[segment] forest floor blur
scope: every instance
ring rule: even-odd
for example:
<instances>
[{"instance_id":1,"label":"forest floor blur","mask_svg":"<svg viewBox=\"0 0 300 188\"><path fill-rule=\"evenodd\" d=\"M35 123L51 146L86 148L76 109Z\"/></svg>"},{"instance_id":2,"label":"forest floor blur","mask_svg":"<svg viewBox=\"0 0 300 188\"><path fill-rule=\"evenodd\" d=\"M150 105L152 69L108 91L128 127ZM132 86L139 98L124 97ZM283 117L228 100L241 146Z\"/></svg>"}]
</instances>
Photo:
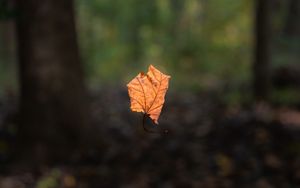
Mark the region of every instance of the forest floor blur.
<instances>
[{"instance_id":1,"label":"forest floor blur","mask_svg":"<svg viewBox=\"0 0 300 188\"><path fill-rule=\"evenodd\" d=\"M74 160L72 156L67 156L70 162L50 166L43 166L37 169L19 169L10 161L9 154L10 141L14 138L4 127L13 126L12 118L16 108L16 104L13 99L0 101L0 188L23 188L27 187L46 188L58 187L63 188L88 188L111 187L138 188L158 187L167 188L175 187L190 188L212 188L225 187L252 188L300 187L300 111L296 108L278 106L274 107L264 104L251 105L244 107L235 105L227 106L216 95L209 93L201 93L183 92L169 93L166 98L166 103L160 118L158 127L148 121L146 125L148 129L159 131L159 127L170 130L169 134L153 134L145 132L142 127L141 114L130 111L128 94L126 90L109 89L105 91L94 92L91 97L91 112L95 129L103 143L100 148L96 148L85 157Z\"/></svg>"}]
</instances>

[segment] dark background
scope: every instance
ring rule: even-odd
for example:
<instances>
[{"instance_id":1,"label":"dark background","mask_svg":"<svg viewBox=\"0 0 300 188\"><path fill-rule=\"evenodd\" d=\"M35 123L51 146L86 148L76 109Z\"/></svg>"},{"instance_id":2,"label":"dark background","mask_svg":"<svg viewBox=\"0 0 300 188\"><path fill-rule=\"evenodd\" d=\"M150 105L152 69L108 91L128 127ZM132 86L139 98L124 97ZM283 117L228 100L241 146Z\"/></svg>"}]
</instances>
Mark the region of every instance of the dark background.
<instances>
[{"instance_id":1,"label":"dark background","mask_svg":"<svg viewBox=\"0 0 300 188\"><path fill-rule=\"evenodd\" d=\"M107 187L142 188L155 187L212 188L219 187L272 188L276 187L289 188L300 187L300 0L153 0L149 1L135 0L66 0L62 1L44 0L0 0L0 188L23 188L27 187L46 188L92 188ZM145 72L150 63L172 77L158 127L148 120L145 127L157 133L146 133L142 127L142 114L130 111L126 84L141 71ZM169 134L161 133L168 128Z\"/></svg>"}]
</instances>

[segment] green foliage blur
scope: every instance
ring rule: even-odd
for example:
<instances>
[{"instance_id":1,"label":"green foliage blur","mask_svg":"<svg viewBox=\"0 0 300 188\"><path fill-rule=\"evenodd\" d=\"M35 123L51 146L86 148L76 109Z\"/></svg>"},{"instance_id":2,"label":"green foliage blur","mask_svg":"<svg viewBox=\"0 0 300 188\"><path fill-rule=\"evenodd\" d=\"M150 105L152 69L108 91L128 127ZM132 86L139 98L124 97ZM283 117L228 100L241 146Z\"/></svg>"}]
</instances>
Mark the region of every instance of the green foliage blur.
<instances>
[{"instance_id":1,"label":"green foliage blur","mask_svg":"<svg viewBox=\"0 0 300 188\"><path fill-rule=\"evenodd\" d=\"M216 0L190 0L186 1L178 0L153 0L149 1L135 0L95 0L91 1L77 0L78 26L82 56L87 66L87 72L91 84L96 85L109 82L126 82L141 71L146 71L149 64L153 64L172 76L172 84L179 88L192 89L213 88L234 81L243 82L249 80L252 49L252 0L226 0L222 1Z\"/></svg>"}]
</instances>

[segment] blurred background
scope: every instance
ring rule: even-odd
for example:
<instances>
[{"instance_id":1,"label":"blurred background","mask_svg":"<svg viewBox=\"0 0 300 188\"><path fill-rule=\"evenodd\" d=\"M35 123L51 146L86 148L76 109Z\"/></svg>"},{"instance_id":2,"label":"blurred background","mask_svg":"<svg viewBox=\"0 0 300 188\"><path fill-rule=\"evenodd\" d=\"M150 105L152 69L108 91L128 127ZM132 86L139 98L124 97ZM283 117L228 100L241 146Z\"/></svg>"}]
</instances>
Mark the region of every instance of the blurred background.
<instances>
[{"instance_id":1,"label":"blurred background","mask_svg":"<svg viewBox=\"0 0 300 188\"><path fill-rule=\"evenodd\" d=\"M149 1L133 0L70 0L60 1L42 0L0 0L0 188L74 188L115 187L134 188L163 187L206 188L225 187L292 188L300 186L300 0L153 0ZM158 126L148 119L146 127L158 134L146 133L142 127L142 114L130 111L126 84L141 71L146 72L150 63L172 77ZM169 129L169 134L160 134L165 129Z\"/></svg>"}]
</instances>

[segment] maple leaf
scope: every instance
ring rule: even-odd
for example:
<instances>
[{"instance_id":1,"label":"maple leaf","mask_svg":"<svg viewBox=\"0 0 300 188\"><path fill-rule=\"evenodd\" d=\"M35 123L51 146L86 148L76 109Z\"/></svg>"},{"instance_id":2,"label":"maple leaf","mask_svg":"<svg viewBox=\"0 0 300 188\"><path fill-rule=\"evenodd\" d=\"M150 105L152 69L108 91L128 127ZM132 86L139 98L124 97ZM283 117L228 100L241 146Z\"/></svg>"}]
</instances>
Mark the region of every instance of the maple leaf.
<instances>
[{"instance_id":1,"label":"maple leaf","mask_svg":"<svg viewBox=\"0 0 300 188\"><path fill-rule=\"evenodd\" d=\"M164 74L157 69L151 64L148 69L148 73L146 74L142 72L140 73L132 80L127 84L131 105L130 107L132 111L139 112L143 112L144 114L148 114L151 119L158 125L158 119L160 115L165 99L165 95L168 87L170 76Z\"/></svg>"}]
</instances>

